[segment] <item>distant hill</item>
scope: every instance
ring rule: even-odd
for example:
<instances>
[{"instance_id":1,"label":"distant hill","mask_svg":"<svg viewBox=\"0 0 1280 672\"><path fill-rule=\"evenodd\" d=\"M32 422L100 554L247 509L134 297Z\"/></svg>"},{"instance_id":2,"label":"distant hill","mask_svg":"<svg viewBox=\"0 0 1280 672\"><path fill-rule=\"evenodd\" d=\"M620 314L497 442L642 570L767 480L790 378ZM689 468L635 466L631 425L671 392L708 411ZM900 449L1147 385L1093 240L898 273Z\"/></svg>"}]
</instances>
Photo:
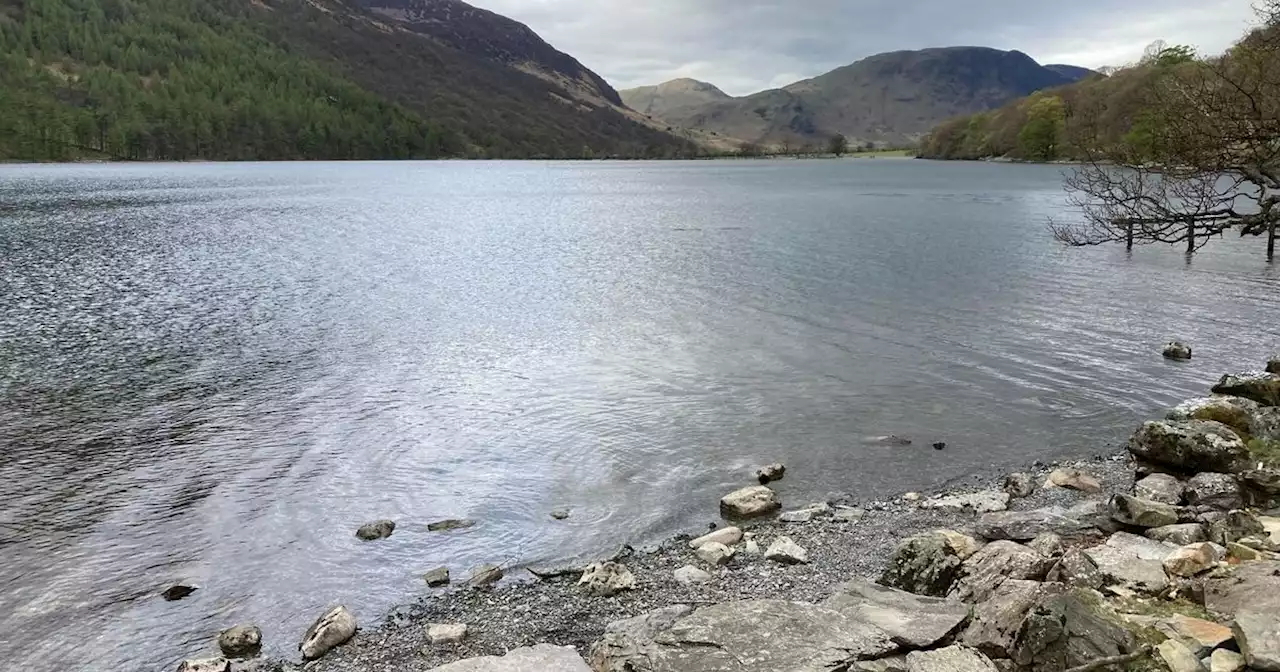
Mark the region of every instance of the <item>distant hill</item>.
<instances>
[{"instance_id":1,"label":"distant hill","mask_svg":"<svg viewBox=\"0 0 1280 672\"><path fill-rule=\"evenodd\" d=\"M731 100L731 97L712 84L688 78L680 78L657 85L633 88L619 91L623 103L628 107L638 112L662 119L669 115L682 114L694 108L713 103Z\"/></svg>"},{"instance_id":2,"label":"distant hill","mask_svg":"<svg viewBox=\"0 0 1280 672\"><path fill-rule=\"evenodd\" d=\"M1062 64L1048 64L1043 67L1070 79L1076 81L1081 80L1100 73L1090 69L1078 66Z\"/></svg>"},{"instance_id":3,"label":"distant hill","mask_svg":"<svg viewBox=\"0 0 1280 672\"><path fill-rule=\"evenodd\" d=\"M1079 79L1074 72L1063 73L1040 65L1024 53L980 47L950 47L880 54L788 86L738 98L711 99L701 103L656 107L650 114L670 124L720 134L751 142L788 145L819 144L838 132L855 142L898 144L916 140L944 119L999 107L1009 101L1038 90L1068 84Z\"/></svg>"}]
</instances>

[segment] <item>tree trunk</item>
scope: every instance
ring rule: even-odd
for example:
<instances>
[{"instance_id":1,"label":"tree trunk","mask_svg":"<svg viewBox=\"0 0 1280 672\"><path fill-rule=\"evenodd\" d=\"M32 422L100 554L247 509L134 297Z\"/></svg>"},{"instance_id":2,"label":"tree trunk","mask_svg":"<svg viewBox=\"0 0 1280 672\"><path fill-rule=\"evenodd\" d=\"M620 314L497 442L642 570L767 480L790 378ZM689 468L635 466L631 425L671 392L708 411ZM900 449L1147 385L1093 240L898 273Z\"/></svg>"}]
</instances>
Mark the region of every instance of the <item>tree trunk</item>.
<instances>
[{"instance_id":1,"label":"tree trunk","mask_svg":"<svg viewBox=\"0 0 1280 672\"><path fill-rule=\"evenodd\" d=\"M1193 254L1195 250L1195 225L1193 223L1188 225L1187 240L1187 248L1186 253L1189 255Z\"/></svg>"},{"instance_id":2,"label":"tree trunk","mask_svg":"<svg viewBox=\"0 0 1280 672\"><path fill-rule=\"evenodd\" d=\"M1128 251L1132 251L1134 244L1134 223L1131 221L1127 223L1126 248Z\"/></svg>"}]
</instances>

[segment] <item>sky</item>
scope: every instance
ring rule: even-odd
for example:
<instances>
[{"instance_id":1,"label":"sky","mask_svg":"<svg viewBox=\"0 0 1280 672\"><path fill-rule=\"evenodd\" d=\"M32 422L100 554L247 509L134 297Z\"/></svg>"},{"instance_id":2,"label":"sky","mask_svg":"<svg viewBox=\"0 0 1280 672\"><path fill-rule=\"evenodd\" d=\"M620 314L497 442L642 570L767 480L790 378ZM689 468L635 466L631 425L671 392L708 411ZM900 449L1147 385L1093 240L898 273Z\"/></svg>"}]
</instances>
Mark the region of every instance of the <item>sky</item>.
<instances>
[{"instance_id":1,"label":"sky","mask_svg":"<svg viewBox=\"0 0 1280 672\"><path fill-rule=\"evenodd\" d=\"M1149 43L1161 39L1171 44L1191 44L1205 53L1220 53L1245 32L1254 16L1248 0L893 0L469 0L474 4L523 22L556 47L572 55L620 89L685 77L711 82L732 95L744 95L811 77L879 52L940 46L972 45L1021 50L1042 63L1066 63L1094 68L1135 62Z\"/></svg>"}]
</instances>

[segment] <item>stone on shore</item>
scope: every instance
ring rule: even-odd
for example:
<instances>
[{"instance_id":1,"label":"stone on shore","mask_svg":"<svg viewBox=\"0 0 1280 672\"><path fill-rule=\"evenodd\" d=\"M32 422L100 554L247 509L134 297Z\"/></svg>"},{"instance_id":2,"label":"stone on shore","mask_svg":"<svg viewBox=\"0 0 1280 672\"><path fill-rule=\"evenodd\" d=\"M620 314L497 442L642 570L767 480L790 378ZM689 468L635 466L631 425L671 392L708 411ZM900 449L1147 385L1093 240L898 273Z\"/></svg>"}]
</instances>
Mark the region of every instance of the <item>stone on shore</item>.
<instances>
[{"instance_id":1,"label":"stone on shore","mask_svg":"<svg viewBox=\"0 0 1280 672\"><path fill-rule=\"evenodd\" d=\"M1102 489L1101 483L1093 476L1078 469L1059 468L1050 473L1047 483L1055 486L1092 494L1100 493Z\"/></svg>"},{"instance_id":2,"label":"stone on shore","mask_svg":"<svg viewBox=\"0 0 1280 672\"><path fill-rule=\"evenodd\" d=\"M1142 560L1163 561L1172 551L1176 550L1179 546L1158 541L1124 532L1117 532L1107 539L1105 545L1136 556Z\"/></svg>"},{"instance_id":3,"label":"stone on shore","mask_svg":"<svg viewBox=\"0 0 1280 672\"><path fill-rule=\"evenodd\" d=\"M767 548L764 555L766 559L783 564L793 565L798 564L807 564L809 560L807 551L791 539L785 536L777 539Z\"/></svg>"},{"instance_id":4,"label":"stone on shore","mask_svg":"<svg viewBox=\"0 0 1280 672\"><path fill-rule=\"evenodd\" d=\"M775 463L764 466L757 470L756 475L758 480L761 485L765 485L771 482L782 480L784 478L786 469L784 465L780 463Z\"/></svg>"},{"instance_id":5,"label":"stone on shore","mask_svg":"<svg viewBox=\"0 0 1280 672\"><path fill-rule=\"evenodd\" d=\"M900 543L879 580L880 584L920 595L943 597L948 594L962 564L963 560L945 535L937 532L913 536Z\"/></svg>"},{"instance_id":6,"label":"stone on shore","mask_svg":"<svg viewBox=\"0 0 1280 672\"><path fill-rule=\"evenodd\" d=\"M1275 374L1280 374L1280 355L1270 357L1265 367L1265 372Z\"/></svg>"},{"instance_id":7,"label":"stone on shore","mask_svg":"<svg viewBox=\"0 0 1280 672\"><path fill-rule=\"evenodd\" d=\"M853 507L841 506L834 509L833 517L838 521L855 523L861 521L866 515L866 510L858 507Z\"/></svg>"},{"instance_id":8,"label":"stone on shore","mask_svg":"<svg viewBox=\"0 0 1280 672\"><path fill-rule=\"evenodd\" d=\"M1028 497L1035 493L1036 489L1036 481L1031 475L1023 472L1015 472L1007 475L1004 479L1001 488L1013 498L1023 498Z\"/></svg>"},{"instance_id":9,"label":"stone on shore","mask_svg":"<svg viewBox=\"0 0 1280 672\"><path fill-rule=\"evenodd\" d=\"M1186 502L1190 505L1208 506L1225 510L1237 509L1243 506L1243 497L1239 483L1234 475L1208 472L1203 472L1188 480L1185 487Z\"/></svg>"},{"instance_id":10,"label":"stone on shore","mask_svg":"<svg viewBox=\"0 0 1280 672\"><path fill-rule=\"evenodd\" d=\"M767 515L781 508L781 503L774 491L766 486L761 485L743 488L724 496L720 501L720 509L723 516L734 518L749 518Z\"/></svg>"},{"instance_id":11,"label":"stone on shore","mask_svg":"<svg viewBox=\"0 0 1280 672\"><path fill-rule=\"evenodd\" d=\"M1215 421L1191 420L1187 421L1148 421L1130 439L1126 447L1137 458L1183 471L1194 472L1204 471L1234 473L1248 466L1248 449L1235 431L1226 425Z\"/></svg>"},{"instance_id":12,"label":"stone on shore","mask_svg":"<svg viewBox=\"0 0 1280 672\"><path fill-rule=\"evenodd\" d=\"M534 672L593 672L572 646L563 647L544 644L535 646L515 649L502 656L487 656L462 660L429 670L429 672Z\"/></svg>"},{"instance_id":13,"label":"stone on shore","mask_svg":"<svg viewBox=\"0 0 1280 672\"><path fill-rule=\"evenodd\" d=\"M441 567L428 571L423 575L423 579L429 587L438 587L450 584L450 575L447 567Z\"/></svg>"},{"instance_id":14,"label":"stone on shore","mask_svg":"<svg viewBox=\"0 0 1280 672\"><path fill-rule=\"evenodd\" d=\"M1103 585L1115 585L1140 592L1157 593L1167 587L1168 581L1161 560L1140 557L1137 553L1130 549L1105 544L1082 550L1083 554L1098 568L1098 572L1103 578Z\"/></svg>"},{"instance_id":15,"label":"stone on shore","mask_svg":"<svg viewBox=\"0 0 1280 672\"><path fill-rule=\"evenodd\" d=\"M832 510L828 504L824 503L815 503L801 509L785 512L778 517L778 521L790 523L804 523L811 522L814 518L830 514Z\"/></svg>"},{"instance_id":16,"label":"stone on shore","mask_svg":"<svg viewBox=\"0 0 1280 672\"><path fill-rule=\"evenodd\" d=\"M1232 627L1232 631L1248 668L1260 672L1280 672L1280 620L1274 612L1262 612L1248 611L1236 614Z\"/></svg>"},{"instance_id":17,"label":"stone on shore","mask_svg":"<svg viewBox=\"0 0 1280 672\"><path fill-rule=\"evenodd\" d=\"M1120 494L1115 494L1111 499L1108 505L1113 519L1124 524L1138 527L1149 528L1161 527L1179 523L1179 517L1177 509L1170 505Z\"/></svg>"},{"instance_id":18,"label":"stone on shore","mask_svg":"<svg viewBox=\"0 0 1280 672\"><path fill-rule=\"evenodd\" d=\"M1171 475L1160 473L1155 473L1147 476L1135 483L1134 490L1135 496L1139 498L1171 505L1178 505L1182 503L1184 492L1184 486L1181 481Z\"/></svg>"},{"instance_id":19,"label":"stone on shore","mask_svg":"<svg viewBox=\"0 0 1280 672\"><path fill-rule=\"evenodd\" d=\"M1175 639L1189 648L1196 658L1201 658L1210 654L1214 649L1227 643L1234 638L1230 628L1216 623L1182 615L1175 615L1169 619L1156 623L1155 629L1171 639Z\"/></svg>"},{"instance_id":20,"label":"stone on shore","mask_svg":"<svg viewBox=\"0 0 1280 672\"><path fill-rule=\"evenodd\" d=\"M1007 579L1042 580L1050 568L1051 561L1032 549L1009 541L995 541L985 546L962 564L957 581L950 594L954 598L973 603L985 601Z\"/></svg>"},{"instance_id":21,"label":"stone on shore","mask_svg":"<svg viewBox=\"0 0 1280 672\"><path fill-rule=\"evenodd\" d=\"M969 606L958 601L940 598L921 596L858 579L838 587L834 595L821 604L857 620L872 624L884 630L894 642L908 649L927 649L952 634L969 618Z\"/></svg>"},{"instance_id":22,"label":"stone on shore","mask_svg":"<svg viewBox=\"0 0 1280 672\"><path fill-rule=\"evenodd\" d=\"M1251 611L1264 614L1280 612L1280 592L1277 588L1277 583L1280 579L1280 561L1259 561L1240 565L1227 572L1214 572L1204 581L1204 605L1209 611L1230 616Z\"/></svg>"},{"instance_id":23,"label":"stone on shore","mask_svg":"<svg viewBox=\"0 0 1280 672\"><path fill-rule=\"evenodd\" d=\"M1163 562L1164 571L1172 576L1191 577L1213 568L1222 559L1218 551L1210 543L1198 543L1181 547L1171 552Z\"/></svg>"},{"instance_id":24,"label":"stone on shore","mask_svg":"<svg viewBox=\"0 0 1280 672\"><path fill-rule=\"evenodd\" d=\"M634 589L636 584L634 575L624 566L615 562L598 562L590 565L585 569L578 583L588 595L607 597L615 595L623 591Z\"/></svg>"},{"instance_id":25,"label":"stone on shore","mask_svg":"<svg viewBox=\"0 0 1280 672\"><path fill-rule=\"evenodd\" d=\"M1010 658L1016 637L1030 609L1047 596L1061 591L1061 586L1025 580L1010 579L1003 582L987 600L973 606L972 621L959 639L962 643L976 648L991 658Z\"/></svg>"},{"instance_id":26,"label":"stone on shore","mask_svg":"<svg viewBox=\"0 0 1280 672\"><path fill-rule=\"evenodd\" d=\"M1105 502L1092 500L1079 503L1069 509L1055 506L1022 511L1008 511L984 514L977 522L977 531L980 536L992 540L1028 541L1043 533L1052 532L1066 539L1095 536L1113 528Z\"/></svg>"},{"instance_id":27,"label":"stone on shore","mask_svg":"<svg viewBox=\"0 0 1280 672\"><path fill-rule=\"evenodd\" d=\"M711 581L713 577L710 573L691 565L687 565L675 570L673 574L676 581L683 585L689 585L705 583Z\"/></svg>"},{"instance_id":28,"label":"stone on shore","mask_svg":"<svg viewBox=\"0 0 1280 672\"><path fill-rule=\"evenodd\" d=\"M1147 529L1144 533L1145 536L1155 541L1169 543L1180 546L1206 541L1208 537L1206 526L1198 523L1185 523Z\"/></svg>"},{"instance_id":29,"label":"stone on shore","mask_svg":"<svg viewBox=\"0 0 1280 672\"><path fill-rule=\"evenodd\" d=\"M957 512L969 510L979 513L997 512L1006 510L1010 497L1009 493L999 490L987 490L979 492L955 495L948 495L929 498L920 503L920 508Z\"/></svg>"},{"instance_id":30,"label":"stone on shore","mask_svg":"<svg viewBox=\"0 0 1280 672\"><path fill-rule=\"evenodd\" d=\"M180 663L177 672L228 672L230 669L230 661L225 658L219 657L214 658L200 659L188 659Z\"/></svg>"},{"instance_id":31,"label":"stone on shore","mask_svg":"<svg viewBox=\"0 0 1280 672\"><path fill-rule=\"evenodd\" d=\"M1030 610L1015 639L1012 660L1022 668L1029 668L1037 672L1056 672L1096 661L1097 659L1130 653L1137 648L1137 643L1132 633L1104 608L1102 601L1095 593L1080 589L1073 589L1065 593L1048 596Z\"/></svg>"},{"instance_id":32,"label":"stone on shore","mask_svg":"<svg viewBox=\"0 0 1280 672\"><path fill-rule=\"evenodd\" d=\"M1165 345L1162 351L1162 356L1167 359L1176 360L1190 360L1192 357L1192 348L1184 343L1178 341L1174 341Z\"/></svg>"},{"instance_id":33,"label":"stone on shore","mask_svg":"<svg viewBox=\"0 0 1280 672\"><path fill-rule=\"evenodd\" d=\"M1261 554L1255 549L1236 542L1231 542L1226 545L1226 555L1228 559L1233 559L1239 562L1249 562L1261 559Z\"/></svg>"},{"instance_id":34,"label":"stone on shore","mask_svg":"<svg viewBox=\"0 0 1280 672\"><path fill-rule=\"evenodd\" d=\"M727 565L735 554L733 549L718 542L707 542L700 545L694 552L696 557L700 560L715 567Z\"/></svg>"},{"instance_id":35,"label":"stone on shore","mask_svg":"<svg viewBox=\"0 0 1280 672\"><path fill-rule=\"evenodd\" d=\"M1176 640L1170 639L1162 642L1155 649L1155 656L1167 667L1170 672L1206 672L1203 666L1191 650Z\"/></svg>"},{"instance_id":36,"label":"stone on shore","mask_svg":"<svg viewBox=\"0 0 1280 672\"><path fill-rule=\"evenodd\" d=\"M428 530L433 532L458 530L470 528L476 525L475 521L467 519L448 519L428 524Z\"/></svg>"},{"instance_id":37,"label":"stone on shore","mask_svg":"<svg viewBox=\"0 0 1280 672\"><path fill-rule=\"evenodd\" d=\"M917 651L909 653L906 660L908 672L998 672L998 669L990 659L977 650L961 645L954 645L945 648L931 651Z\"/></svg>"},{"instance_id":38,"label":"stone on shore","mask_svg":"<svg viewBox=\"0 0 1280 672\"><path fill-rule=\"evenodd\" d=\"M465 624L428 624L427 629L427 637L430 645L456 644L461 643L465 638L468 632L468 626Z\"/></svg>"},{"instance_id":39,"label":"stone on shore","mask_svg":"<svg viewBox=\"0 0 1280 672\"><path fill-rule=\"evenodd\" d=\"M299 647L304 661L317 660L333 649L346 643L357 633L357 622L353 614L343 606L338 606L325 613L308 628Z\"/></svg>"},{"instance_id":40,"label":"stone on shore","mask_svg":"<svg viewBox=\"0 0 1280 672\"><path fill-rule=\"evenodd\" d=\"M383 539L391 536L395 529L396 523L391 520L380 520L373 522L367 523L358 528L356 535L360 540L369 541Z\"/></svg>"},{"instance_id":41,"label":"stone on shore","mask_svg":"<svg viewBox=\"0 0 1280 672\"><path fill-rule=\"evenodd\" d=\"M1225 375L1212 389L1213 393L1235 396L1253 400L1264 406L1280 406L1280 374L1261 372L1242 373Z\"/></svg>"},{"instance_id":42,"label":"stone on shore","mask_svg":"<svg viewBox=\"0 0 1280 672\"><path fill-rule=\"evenodd\" d=\"M1216 649L1211 655L1210 672L1242 672L1245 668L1246 663L1244 657L1239 653L1225 649Z\"/></svg>"},{"instance_id":43,"label":"stone on shore","mask_svg":"<svg viewBox=\"0 0 1280 672\"><path fill-rule=\"evenodd\" d=\"M491 564L484 564L472 570L471 574L467 582L468 586L474 588L486 587L496 583L504 577L504 571L499 565Z\"/></svg>"},{"instance_id":44,"label":"stone on shore","mask_svg":"<svg viewBox=\"0 0 1280 672\"><path fill-rule=\"evenodd\" d=\"M983 544L977 540L967 535L951 530L938 530L932 533L944 537L945 542L948 546L962 561L967 559L982 549Z\"/></svg>"},{"instance_id":45,"label":"stone on shore","mask_svg":"<svg viewBox=\"0 0 1280 672\"><path fill-rule=\"evenodd\" d=\"M261 630L255 625L238 625L221 632L218 637L217 642L220 650L225 657L233 659L251 658L259 654L261 650L262 636Z\"/></svg>"},{"instance_id":46,"label":"stone on shore","mask_svg":"<svg viewBox=\"0 0 1280 672\"><path fill-rule=\"evenodd\" d=\"M743 532L740 528L731 526L721 528L702 536L695 538L689 542L689 548L696 549L707 543L713 542L728 546L733 546L739 543L743 538Z\"/></svg>"}]
</instances>

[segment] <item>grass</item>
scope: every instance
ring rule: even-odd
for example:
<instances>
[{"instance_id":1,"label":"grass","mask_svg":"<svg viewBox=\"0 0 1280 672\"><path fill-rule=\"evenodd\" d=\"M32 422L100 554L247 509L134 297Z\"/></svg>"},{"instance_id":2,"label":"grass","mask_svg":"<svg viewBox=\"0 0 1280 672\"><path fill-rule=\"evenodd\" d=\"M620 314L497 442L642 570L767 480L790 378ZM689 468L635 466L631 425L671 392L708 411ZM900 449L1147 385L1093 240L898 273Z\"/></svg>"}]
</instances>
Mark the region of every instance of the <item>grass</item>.
<instances>
[{"instance_id":1,"label":"grass","mask_svg":"<svg viewBox=\"0 0 1280 672\"><path fill-rule=\"evenodd\" d=\"M1280 468L1280 441L1267 439L1251 439L1247 444L1252 461L1264 463L1266 466Z\"/></svg>"}]
</instances>

